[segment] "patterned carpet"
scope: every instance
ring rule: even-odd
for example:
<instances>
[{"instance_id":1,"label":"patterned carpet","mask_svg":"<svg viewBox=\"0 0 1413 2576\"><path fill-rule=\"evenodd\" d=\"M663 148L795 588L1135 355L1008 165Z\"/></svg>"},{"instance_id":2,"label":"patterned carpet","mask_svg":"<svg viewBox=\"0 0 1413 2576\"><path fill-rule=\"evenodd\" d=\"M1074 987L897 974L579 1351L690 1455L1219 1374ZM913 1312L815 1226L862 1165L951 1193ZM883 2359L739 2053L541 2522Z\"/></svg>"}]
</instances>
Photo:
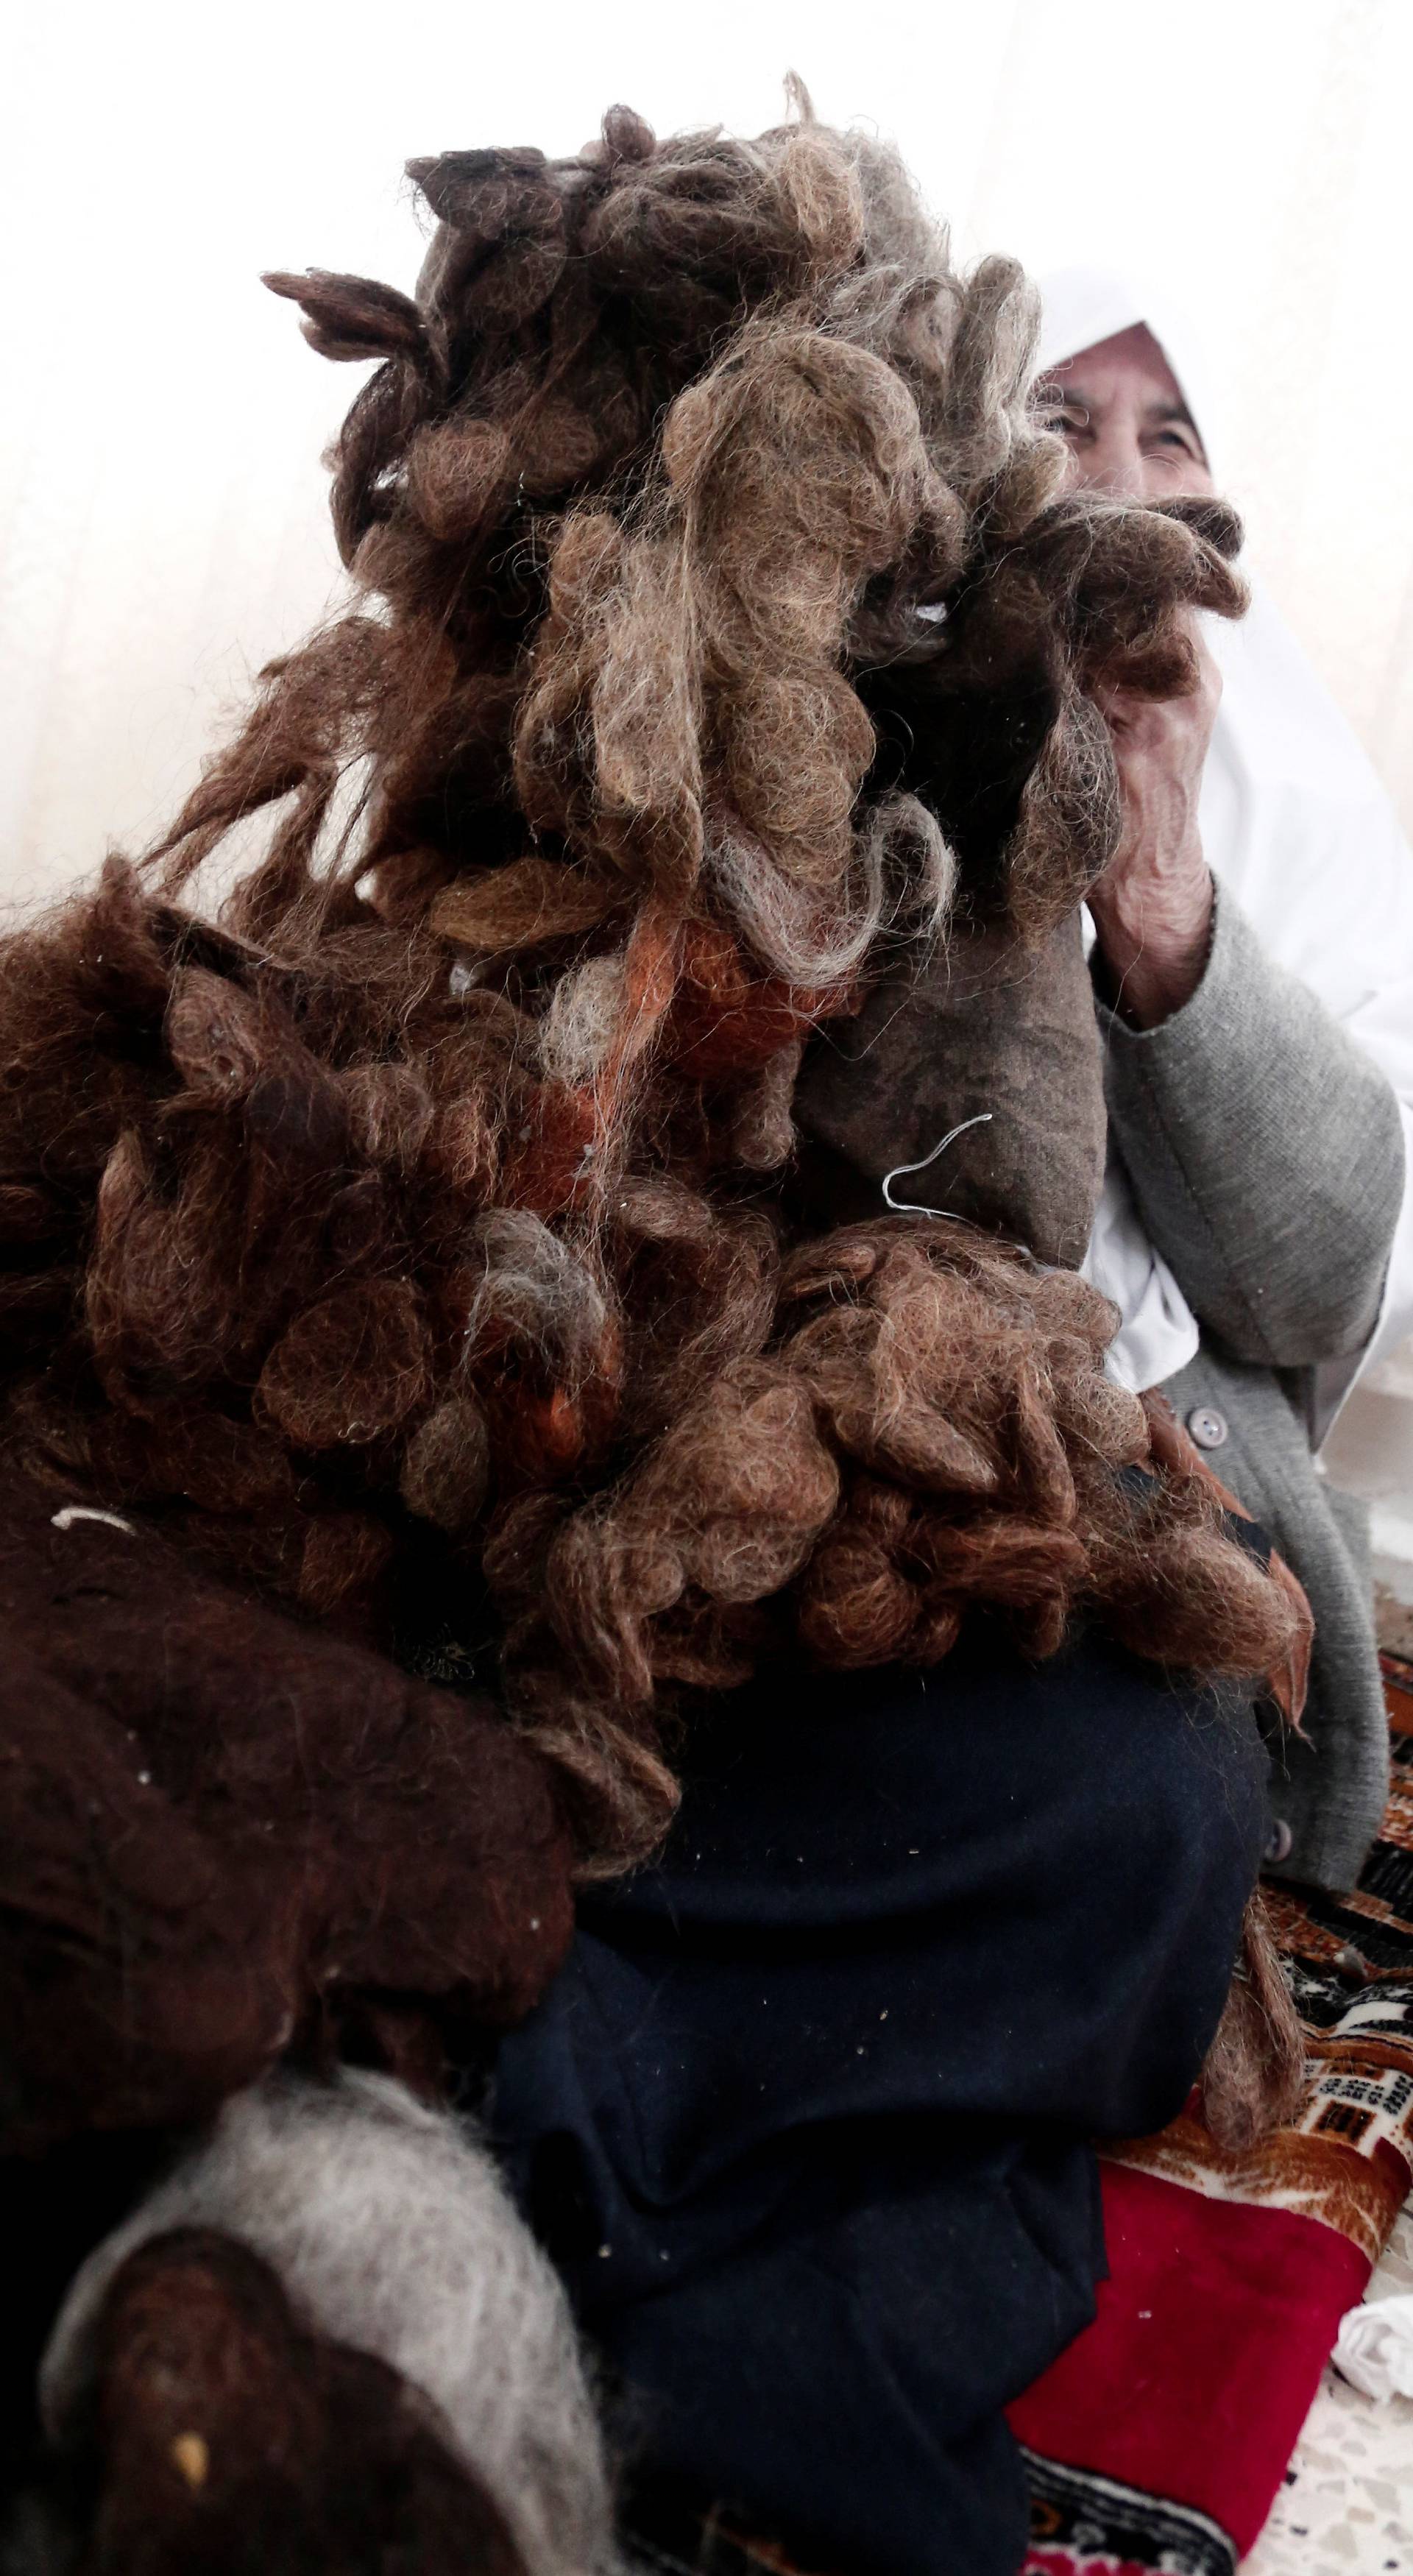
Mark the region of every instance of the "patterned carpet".
<instances>
[{"instance_id":1,"label":"patterned carpet","mask_svg":"<svg viewBox=\"0 0 1413 2576\"><path fill-rule=\"evenodd\" d=\"M1242 2576L1413 2576L1413 2398L1395 2398L1381 2405L1355 2389L1330 2366L1326 2369L1268 2521L1253 2551L1241 2562ZM1403 2210L1368 2287L1369 2300L1413 2294L1413 2207Z\"/></svg>"},{"instance_id":2,"label":"patterned carpet","mask_svg":"<svg viewBox=\"0 0 1413 2576\"><path fill-rule=\"evenodd\" d=\"M1395 2398L1383 2405L1360 2393L1327 2365L1265 2528L1252 2552L1242 2563L1242 2576L1413 2576L1413 2399ZM1413 2294L1413 2202L1407 2202L1397 2218L1365 2294L1371 2300ZM1413 1634L1408 1634L1409 1655L1385 1656L1385 1671L1394 1741L1413 1727Z\"/></svg>"}]
</instances>

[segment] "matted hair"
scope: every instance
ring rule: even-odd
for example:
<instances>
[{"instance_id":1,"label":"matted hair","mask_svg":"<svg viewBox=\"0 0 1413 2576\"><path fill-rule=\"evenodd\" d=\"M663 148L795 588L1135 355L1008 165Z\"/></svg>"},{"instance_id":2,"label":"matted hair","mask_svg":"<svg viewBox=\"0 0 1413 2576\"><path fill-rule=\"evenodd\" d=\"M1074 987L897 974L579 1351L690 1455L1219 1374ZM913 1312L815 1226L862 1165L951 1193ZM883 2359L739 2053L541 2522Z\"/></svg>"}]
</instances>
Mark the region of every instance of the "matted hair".
<instances>
[{"instance_id":1,"label":"matted hair","mask_svg":"<svg viewBox=\"0 0 1413 2576\"><path fill-rule=\"evenodd\" d=\"M649 1849L674 1804L663 1716L683 1690L729 1684L784 1647L845 1667L944 1656L970 1604L994 1605L1041 1657L1089 1610L1138 1653L1212 1672L1262 1672L1290 1651L1291 1601L1223 1532L1218 1505L1155 1409L1103 1376L1114 1314L1088 1286L966 1226L897 1215L819 1235L791 1211L792 1087L809 1033L856 1006L874 960L943 935L954 902L1036 939L1073 910L1114 846L1118 791L1095 681L1169 694L1194 676L1180 611L1239 609L1234 520L1218 503L1140 509L1062 491L1064 451L1028 414L1035 301L1006 260L960 275L891 151L801 119L751 142L698 133L663 143L622 107L580 156L458 151L410 168L437 222L415 299L350 276L272 277L328 357L377 360L334 449L333 514L357 603L265 675L256 705L155 850L0 948L0 1336L6 1453L53 1484L151 1508L178 1532L318 1615L356 1605L434 1525L469 1591L487 1583L503 1633L506 1703L558 1762L590 1869ZM274 828L213 923L190 907L195 874L261 808Z\"/></svg>"}]
</instances>

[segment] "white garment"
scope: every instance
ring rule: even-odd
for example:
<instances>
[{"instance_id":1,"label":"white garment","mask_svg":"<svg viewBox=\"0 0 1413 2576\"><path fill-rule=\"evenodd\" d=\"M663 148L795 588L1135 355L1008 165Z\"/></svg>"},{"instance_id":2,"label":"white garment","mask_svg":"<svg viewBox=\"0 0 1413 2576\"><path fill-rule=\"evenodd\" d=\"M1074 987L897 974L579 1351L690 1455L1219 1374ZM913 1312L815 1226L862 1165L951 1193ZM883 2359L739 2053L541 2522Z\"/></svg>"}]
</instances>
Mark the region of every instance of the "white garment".
<instances>
[{"instance_id":1,"label":"white garment","mask_svg":"<svg viewBox=\"0 0 1413 2576\"><path fill-rule=\"evenodd\" d=\"M1198 1324L1170 1267L1148 1238L1123 1165L1110 1138L1103 1185L1081 1274L1120 1310L1122 1323L1105 1356L1105 1372L1135 1394L1163 1383L1196 1354L1200 1337Z\"/></svg>"},{"instance_id":2,"label":"white garment","mask_svg":"<svg viewBox=\"0 0 1413 2576\"><path fill-rule=\"evenodd\" d=\"M1223 692L1202 784L1200 826L1205 854L1216 878L1232 890L1270 956L1302 979L1386 1074L1400 1103L1405 1137L1405 1192L1378 1324L1363 1352L1320 1372L1319 1411L1323 1430L1359 1373L1413 1330L1413 855L1369 759L1265 591L1254 583L1251 609L1240 623L1208 618L1208 640L1222 673ZM1194 1356L1199 1330L1171 1271L1146 1236L1122 1169L1111 1155L1084 1273L1120 1306L1123 1322L1113 1355L1114 1373L1133 1386L1158 1383ZM1143 320L1163 348L1212 458L1221 422L1202 370L1199 338L1180 309L1100 270L1070 270L1045 281L1041 365L1052 366Z\"/></svg>"}]
</instances>

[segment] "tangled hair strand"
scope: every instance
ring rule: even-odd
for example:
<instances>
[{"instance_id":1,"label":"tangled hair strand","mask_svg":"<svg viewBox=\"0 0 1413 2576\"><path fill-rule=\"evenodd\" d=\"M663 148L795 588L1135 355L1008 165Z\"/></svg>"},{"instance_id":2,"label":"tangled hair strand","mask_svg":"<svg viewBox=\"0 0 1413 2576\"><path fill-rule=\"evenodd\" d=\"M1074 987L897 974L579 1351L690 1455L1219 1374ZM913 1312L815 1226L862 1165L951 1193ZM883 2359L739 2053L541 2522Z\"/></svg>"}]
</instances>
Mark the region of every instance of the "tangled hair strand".
<instances>
[{"instance_id":1,"label":"tangled hair strand","mask_svg":"<svg viewBox=\"0 0 1413 2576\"><path fill-rule=\"evenodd\" d=\"M409 165L436 224L415 297L323 270L269 279L327 358L374 362L333 453L333 513L356 604L264 674L255 705L155 849L0 946L0 1358L6 1455L54 1488L147 1507L194 1546L323 1617L375 1602L427 1536L500 1629L507 1705L559 1764L588 1870L649 1850L673 1808L673 1713L787 1650L839 1667L938 1660L979 1603L1043 1657L1086 1615L1159 1662L1254 1675L1290 1653L1292 1602L1224 1533L1219 1505L1156 1415L1102 1373L1115 1318L1091 1289L966 1226L903 1216L813 1231L791 1210L792 1089L812 1033L855 1008L880 956L943 937L954 905L1035 942L1073 910L1114 846L1118 790L1096 684L1165 693L1194 684L1186 610L1238 611L1235 521L1216 503L1146 510L1063 491L1063 450L1029 412L1035 299L1009 261L961 275L891 152L803 119L748 142L702 133L663 142L622 107L578 157L466 150ZM210 922L191 903L197 870L260 812L269 843Z\"/></svg>"}]
</instances>

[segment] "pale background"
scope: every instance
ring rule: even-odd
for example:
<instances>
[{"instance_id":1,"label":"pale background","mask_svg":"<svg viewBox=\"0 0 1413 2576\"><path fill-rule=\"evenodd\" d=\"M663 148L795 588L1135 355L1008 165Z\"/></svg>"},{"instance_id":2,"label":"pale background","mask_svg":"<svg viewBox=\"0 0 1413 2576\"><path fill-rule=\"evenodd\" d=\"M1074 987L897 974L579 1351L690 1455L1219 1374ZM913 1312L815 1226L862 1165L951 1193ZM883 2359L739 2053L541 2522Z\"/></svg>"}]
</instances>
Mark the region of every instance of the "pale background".
<instances>
[{"instance_id":1,"label":"pale background","mask_svg":"<svg viewBox=\"0 0 1413 2576\"><path fill-rule=\"evenodd\" d=\"M967 254L999 246L1041 267L1097 255L1180 294L1205 327L1223 408L1222 477L1247 514L1253 555L1413 825L1413 339L1409 327L1413 0L933 0L928 8L615 0L416 0L403 10L362 0L248 0L241 8L32 0L7 35L0 133L0 311L7 341L0 421L0 898L31 900L94 865L109 839L137 847L172 808L254 669L321 615L337 580L318 459L362 373L316 360L257 275L266 266L362 269L410 287L422 245L400 164L409 155L492 141L575 149L611 100L627 99L662 129L717 120L748 131L779 119L783 73L797 69L829 120L865 119L896 138ZM1381 1493L1384 1541L1413 1540L1413 1364L1396 1362L1346 1419L1342 1469Z\"/></svg>"}]
</instances>

